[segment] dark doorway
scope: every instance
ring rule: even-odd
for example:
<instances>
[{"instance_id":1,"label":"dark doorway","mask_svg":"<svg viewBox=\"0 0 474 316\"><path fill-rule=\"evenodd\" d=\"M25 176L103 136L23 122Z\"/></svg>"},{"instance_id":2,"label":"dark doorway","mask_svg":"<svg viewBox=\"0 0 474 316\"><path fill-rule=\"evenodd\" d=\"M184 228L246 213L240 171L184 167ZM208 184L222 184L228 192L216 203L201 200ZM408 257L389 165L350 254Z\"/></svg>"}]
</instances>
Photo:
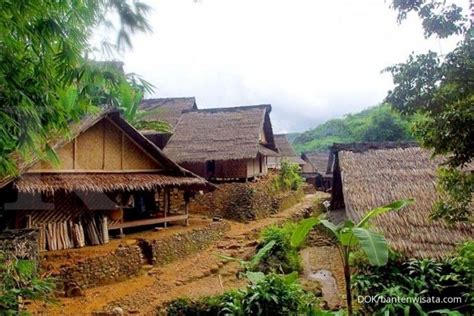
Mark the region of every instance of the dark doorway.
<instances>
[{"instance_id":1,"label":"dark doorway","mask_svg":"<svg viewBox=\"0 0 474 316\"><path fill-rule=\"evenodd\" d=\"M216 166L216 162L213 160L206 162L206 177L209 178L214 178L215 176Z\"/></svg>"}]
</instances>

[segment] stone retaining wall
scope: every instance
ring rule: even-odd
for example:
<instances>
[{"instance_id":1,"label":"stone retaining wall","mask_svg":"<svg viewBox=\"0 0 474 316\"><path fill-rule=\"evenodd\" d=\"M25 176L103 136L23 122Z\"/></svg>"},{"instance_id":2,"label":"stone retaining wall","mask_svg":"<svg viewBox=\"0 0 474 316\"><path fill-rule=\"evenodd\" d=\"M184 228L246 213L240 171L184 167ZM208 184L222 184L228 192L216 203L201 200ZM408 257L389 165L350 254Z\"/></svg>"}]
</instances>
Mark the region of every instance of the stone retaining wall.
<instances>
[{"instance_id":1,"label":"stone retaining wall","mask_svg":"<svg viewBox=\"0 0 474 316\"><path fill-rule=\"evenodd\" d=\"M158 265L169 263L173 261L209 247L212 243L222 238L225 232L230 229L230 225L227 223L222 221L220 222L214 222L203 228L197 229L184 233L178 233L162 240L140 240L140 245L150 260L149 264Z\"/></svg>"},{"instance_id":2,"label":"stone retaining wall","mask_svg":"<svg viewBox=\"0 0 474 316\"><path fill-rule=\"evenodd\" d=\"M59 293L63 293L67 296L75 296L82 295L82 290L88 288L108 284L125 280L138 275L142 272L143 265L151 263L157 265L168 263L206 248L217 240L221 239L225 231L230 230L230 225L225 222L212 222L205 226L187 231L182 233L178 233L159 239L138 239L136 244L122 245L110 252L100 256L89 257L71 264L61 267L60 271L55 273L54 277L58 279L57 289Z\"/></svg>"},{"instance_id":3,"label":"stone retaining wall","mask_svg":"<svg viewBox=\"0 0 474 316\"><path fill-rule=\"evenodd\" d=\"M139 274L144 263L144 257L141 248L137 245L129 245L125 246L120 246L111 253L102 256L89 258L79 262L73 265L61 268L59 279L61 280L59 285L64 288L67 296L71 296L69 292L75 288L83 289L101 285L108 284L124 280L130 278Z\"/></svg>"},{"instance_id":4,"label":"stone retaining wall","mask_svg":"<svg viewBox=\"0 0 474 316\"><path fill-rule=\"evenodd\" d=\"M304 197L303 188L297 191L279 192L275 192L271 187L269 181L263 181L260 183L230 183L220 184L215 191L196 197L190 205L190 212L213 217L218 216L227 219L243 222L261 219L290 207L301 201Z\"/></svg>"}]
</instances>

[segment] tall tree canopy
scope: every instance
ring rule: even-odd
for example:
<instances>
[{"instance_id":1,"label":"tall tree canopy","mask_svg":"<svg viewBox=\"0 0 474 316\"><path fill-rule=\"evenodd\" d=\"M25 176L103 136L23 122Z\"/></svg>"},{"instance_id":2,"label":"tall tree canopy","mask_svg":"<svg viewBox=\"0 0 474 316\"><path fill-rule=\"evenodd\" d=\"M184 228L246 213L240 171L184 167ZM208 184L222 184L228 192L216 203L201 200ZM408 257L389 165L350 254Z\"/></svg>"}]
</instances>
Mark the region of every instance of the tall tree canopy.
<instances>
[{"instance_id":1,"label":"tall tree canopy","mask_svg":"<svg viewBox=\"0 0 474 316\"><path fill-rule=\"evenodd\" d=\"M448 159L446 166L440 169L438 182L439 198L433 214L435 218L443 218L450 222L472 220L472 193L474 189L474 174L459 171L473 160L474 152L474 67L473 27L469 23L467 14L463 14L462 8L454 4L448 4L444 1L428 0L392 0L392 8L398 12L398 22L402 22L410 13L416 13L422 21L425 37L435 36L439 38L445 38L455 35L463 35L461 39L454 50L443 56L431 51L425 54L410 55L407 61L387 68L393 77L395 88L389 92L386 101L403 114L421 113L421 119L414 125L414 132L424 146L433 149L435 155L445 155Z\"/></svg>"},{"instance_id":2,"label":"tall tree canopy","mask_svg":"<svg viewBox=\"0 0 474 316\"><path fill-rule=\"evenodd\" d=\"M135 81L124 75L116 63L93 62L86 57L95 49L90 40L92 31L102 25L112 27L109 16L118 17L117 41L103 44L110 51L130 47L132 33L150 30L146 17L149 7L137 0L66 0L62 1L40 0L5 0L0 3L0 176L15 174L16 170L13 155L19 155L26 160L37 154L43 157L54 156L54 152L47 145L49 139L55 135L66 132L70 122L96 110L98 106L120 106L125 103L138 86Z\"/></svg>"}]
</instances>

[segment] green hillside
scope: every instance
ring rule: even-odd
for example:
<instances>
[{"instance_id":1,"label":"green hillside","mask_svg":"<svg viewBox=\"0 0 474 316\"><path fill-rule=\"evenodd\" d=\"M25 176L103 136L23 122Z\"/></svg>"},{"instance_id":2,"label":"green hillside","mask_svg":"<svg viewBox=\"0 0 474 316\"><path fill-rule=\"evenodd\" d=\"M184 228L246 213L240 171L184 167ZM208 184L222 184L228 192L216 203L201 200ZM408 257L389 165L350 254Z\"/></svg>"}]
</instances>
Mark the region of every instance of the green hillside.
<instances>
[{"instance_id":1,"label":"green hillside","mask_svg":"<svg viewBox=\"0 0 474 316\"><path fill-rule=\"evenodd\" d=\"M403 117L396 113L387 105L379 105L367 109L355 114L349 114L340 119L332 119L320 125L315 128L302 133L293 140L293 144L297 152L310 151L323 151L328 149L333 143L337 143L364 141L389 141L412 140L412 136L410 132L411 119Z\"/></svg>"}]
</instances>

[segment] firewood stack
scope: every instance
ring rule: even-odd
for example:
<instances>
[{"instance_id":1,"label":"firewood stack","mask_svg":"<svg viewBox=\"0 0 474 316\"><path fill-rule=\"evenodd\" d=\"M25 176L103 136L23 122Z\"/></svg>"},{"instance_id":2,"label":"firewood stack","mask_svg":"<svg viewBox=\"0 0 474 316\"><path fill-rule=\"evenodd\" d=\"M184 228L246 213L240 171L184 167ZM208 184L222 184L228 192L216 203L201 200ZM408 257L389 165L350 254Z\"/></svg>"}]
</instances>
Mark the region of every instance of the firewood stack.
<instances>
[{"instance_id":1,"label":"firewood stack","mask_svg":"<svg viewBox=\"0 0 474 316\"><path fill-rule=\"evenodd\" d=\"M90 216L86 216L76 222L72 221L68 221L38 224L39 234L39 245L40 251L51 250L58 250L83 247L87 245L97 245L104 244L109 242L107 217L103 216L96 217Z\"/></svg>"}]
</instances>

